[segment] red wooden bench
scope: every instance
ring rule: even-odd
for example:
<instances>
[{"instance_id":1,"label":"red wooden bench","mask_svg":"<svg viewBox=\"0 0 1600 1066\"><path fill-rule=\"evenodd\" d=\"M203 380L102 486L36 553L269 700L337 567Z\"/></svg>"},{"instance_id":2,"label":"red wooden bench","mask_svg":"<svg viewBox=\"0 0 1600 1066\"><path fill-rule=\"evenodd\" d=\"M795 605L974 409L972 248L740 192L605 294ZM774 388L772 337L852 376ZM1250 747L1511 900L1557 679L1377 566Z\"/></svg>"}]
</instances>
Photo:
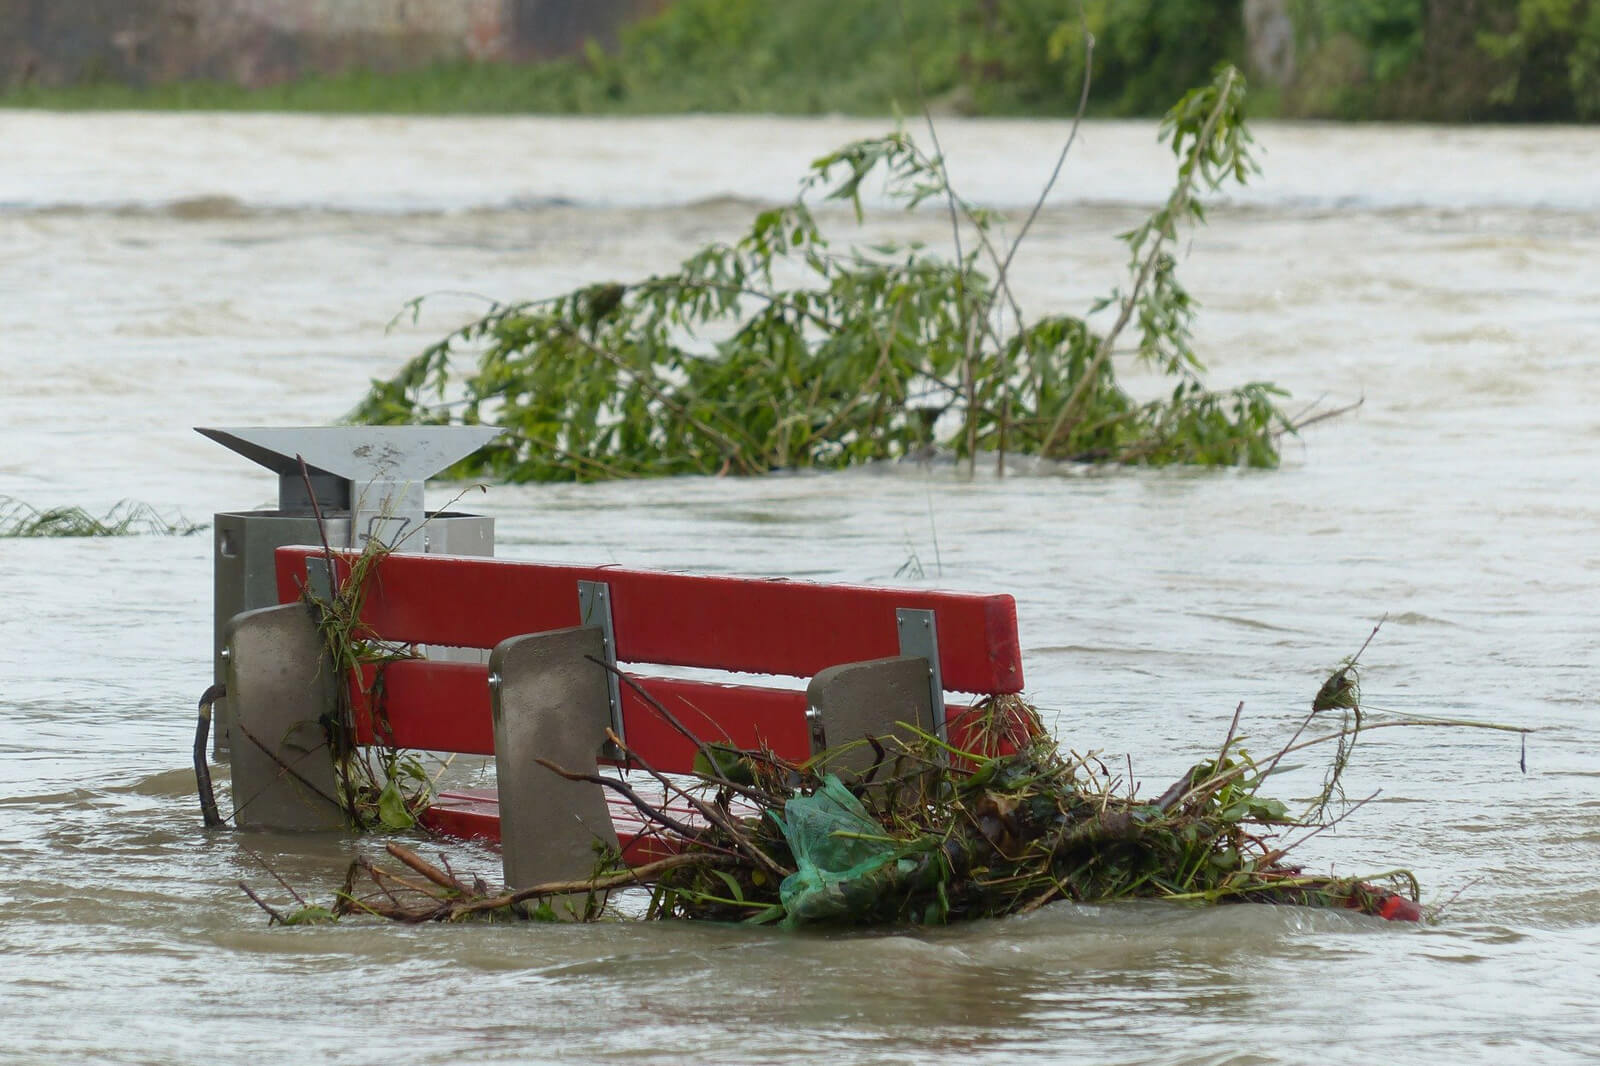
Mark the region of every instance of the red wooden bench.
<instances>
[{"instance_id":1,"label":"red wooden bench","mask_svg":"<svg viewBox=\"0 0 1600 1066\"><path fill-rule=\"evenodd\" d=\"M788 760L806 760L824 730L833 744L908 718L905 708L858 695L903 694L920 685L931 723L959 749L971 743L964 706L945 705L944 691L984 696L1021 692L1023 677L1013 597L682 574L479 558L395 553L380 560L369 577L361 618L373 636L392 643L496 650L490 664L422 659L392 662L376 688L370 675L350 683L359 741L437 751L495 756L497 726L506 739L522 704L548 690L550 682L518 680L543 643L530 637L580 629L583 651L622 664L626 674L706 742L768 748ZM609 761L592 739L609 724L642 759L664 773L688 773L697 750L636 692L602 667L595 667L601 707L572 753ZM445 792L426 813L432 827L466 838L501 840L504 822L520 821L524 832L543 833L545 813L520 809L548 802L543 791L514 811L491 793ZM308 581L326 587L328 562L322 548L288 546L275 552L279 600L295 604ZM611 810L618 842L631 862L657 854L630 811ZM724 680L657 676L660 667L814 679L809 690L774 686L746 676ZM235 661L268 653L250 651L249 616L285 611L282 607L239 615L234 622ZM279 698L248 677L230 680L230 691L257 705ZM496 766L502 797L523 766L507 767L503 752ZM544 789L560 779L537 767L528 788ZM574 729L559 721L542 735L558 744ZM281 780L284 762L280 752L263 771ZM353 556L334 553L342 581ZM314 681L295 675L296 694L315 688ZM235 754L236 803L241 771L251 772ZM515 885L512 858L507 857L507 882Z\"/></svg>"}]
</instances>

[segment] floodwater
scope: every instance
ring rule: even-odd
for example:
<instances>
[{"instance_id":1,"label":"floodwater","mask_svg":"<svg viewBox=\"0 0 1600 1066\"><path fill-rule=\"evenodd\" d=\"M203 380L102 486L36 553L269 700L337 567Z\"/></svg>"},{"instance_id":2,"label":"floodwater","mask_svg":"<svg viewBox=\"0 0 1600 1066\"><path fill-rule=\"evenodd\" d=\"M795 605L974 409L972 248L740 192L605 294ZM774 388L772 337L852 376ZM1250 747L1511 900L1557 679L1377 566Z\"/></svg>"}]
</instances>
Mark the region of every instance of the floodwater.
<instances>
[{"instance_id":1,"label":"floodwater","mask_svg":"<svg viewBox=\"0 0 1600 1066\"><path fill-rule=\"evenodd\" d=\"M1151 795L1218 745L1239 699L1254 751L1286 739L1326 672L1388 617L1363 659L1369 708L1531 727L1524 773L1514 733L1392 728L1363 738L1345 783L1351 798L1377 797L1297 852L1308 867L1350 873L1410 867L1444 915L1422 929L1291 908L1052 905L1025 919L879 934L791 934L718 927L270 928L236 882L286 901L260 861L325 900L361 842L203 832L189 768L194 701L210 679L210 536L0 542L0 1056L15 1062L405 1061L1298 1063L1595 1061L1600 1040L1600 482L1600 131L1264 125L1263 178L1219 207L1184 249L1184 278L1203 305L1197 335L1217 385L1273 379L1303 402L1364 405L1289 442L1280 471L978 471L908 464L834 475L491 489L469 505L498 517L502 556L1013 592L1018 604L1029 690L1066 744L1124 762ZM127 496L196 519L273 500L273 476L192 433L192 425L325 424L345 413L366 385L479 308L473 293L512 299L660 269L787 195L810 157L888 124L826 119L467 119L0 114L0 496L101 510ZM1118 233L1162 195L1169 163L1149 124L1089 124L1018 262L1018 294L1032 311L1079 310L1118 282ZM1058 123L948 121L940 132L971 197L1021 214L1066 132ZM937 209L878 223L866 236L946 240ZM1286 799L1314 793L1322 768L1309 764L1280 785ZM452 861L495 877L494 855L462 846ZM429 293L419 319L387 325L408 298Z\"/></svg>"}]
</instances>

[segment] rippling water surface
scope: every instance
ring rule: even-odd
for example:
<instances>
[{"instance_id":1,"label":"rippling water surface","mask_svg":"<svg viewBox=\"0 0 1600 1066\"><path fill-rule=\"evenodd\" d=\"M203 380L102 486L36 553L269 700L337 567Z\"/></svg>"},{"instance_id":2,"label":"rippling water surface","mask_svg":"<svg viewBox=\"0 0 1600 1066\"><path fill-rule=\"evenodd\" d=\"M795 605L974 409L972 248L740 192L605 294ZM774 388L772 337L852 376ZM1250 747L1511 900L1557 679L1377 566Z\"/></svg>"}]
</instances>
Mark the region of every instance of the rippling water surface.
<instances>
[{"instance_id":1,"label":"rippling water surface","mask_svg":"<svg viewBox=\"0 0 1600 1066\"><path fill-rule=\"evenodd\" d=\"M329 1061L537 1061L1295 1063L1593 1061L1600 1034L1600 734L1593 697L1600 660L1600 309L1600 131L1264 126L1264 178L1230 199L1186 248L1185 280L1203 304L1198 337L1217 384L1274 379L1301 399L1365 405L1290 444L1279 472L1029 471L1005 479L909 465L823 476L492 489L475 507L498 516L502 556L886 583L914 555L933 585L1016 594L1030 691L1070 746L1132 757L1135 776L1156 792L1220 739L1238 699L1258 750L1285 738L1325 672L1389 616L1364 660L1371 707L1533 727L1525 774L1507 733L1387 730L1362 740L1346 787L1377 799L1298 853L1314 869L1415 869L1432 903L1454 899L1437 925L1413 929L1299 909L1051 906L1025 919L891 935L794 935L699 927L269 929L235 883L272 887L261 858L297 885L328 895L357 843L201 832L188 763L193 701L210 677L210 537L0 541L0 1058L21 1062ZM127 496L199 519L273 500L272 477L192 433L192 425L325 424L348 410L366 383L473 313L476 294L515 298L666 267L707 239L733 237L754 206L786 198L809 158L881 124L839 120L440 119L0 114L0 496L102 509ZM1029 308L1079 310L1116 282L1119 232L1163 194L1166 157L1148 124L1091 124L1022 256L1017 288ZM950 122L942 131L960 183L984 203L1025 210L1065 131L1056 123ZM936 211L878 222L870 235L943 241ZM387 325L406 299L432 291L419 321ZM496 875L496 856L461 847L455 862ZM1282 786L1289 796L1313 793L1321 772L1310 766Z\"/></svg>"}]
</instances>

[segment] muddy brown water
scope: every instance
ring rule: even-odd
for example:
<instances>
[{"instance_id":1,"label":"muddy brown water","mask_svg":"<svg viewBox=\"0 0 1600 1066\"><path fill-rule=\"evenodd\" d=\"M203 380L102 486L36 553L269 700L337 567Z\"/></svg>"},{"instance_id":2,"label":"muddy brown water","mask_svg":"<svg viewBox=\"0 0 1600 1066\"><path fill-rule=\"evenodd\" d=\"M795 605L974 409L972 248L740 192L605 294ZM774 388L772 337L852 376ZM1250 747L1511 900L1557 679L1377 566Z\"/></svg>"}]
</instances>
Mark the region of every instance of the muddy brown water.
<instances>
[{"instance_id":1,"label":"muddy brown water","mask_svg":"<svg viewBox=\"0 0 1600 1066\"><path fill-rule=\"evenodd\" d=\"M1410 867L1433 903L1456 897L1438 924L1419 929L1300 909L1053 905L1028 918L937 930L803 934L696 926L271 929L235 882L273 889L255 856L325 898L359 842L203 833L188 764L193 702L209 678L210 536L0 542L0 1060L22 1062L411 1061L1296 1063L1594 1061L1600 1028L1600 733L1593 694L1600 662L1600 266L1600 131L1265 125L1263 175L1187 243L1183 277L1203 304L1197 337L1218 385L1269 378L1304 400L1365 405L1292 441L1278 472L1018 470L1005 479L912 463L831 475L491 489L470 506L498 517L502 556L1014 592L1030 690L1065 743L1124 760L1150 793L1216 746L1239 699L1253 751L1282 742L1328 669L1389 617L1364 659L1370 708L1532 726L1524 774L1512 735L1391 729L1362 740L1346 789L1373 802L1299 851L1307 866L1350 873ZM0 495L101 509L129 496L195 519L272 500L272 477L192 433L191 425L324 424L348 410L365 385L475 310L474 293L514 298L662 268L787 194L810 157L887 124L829 119L446 119L0 114ZM1166 187L1150 124L1091 124L1019 261L1018 292L1032 310L1079 309L1117 281L1120 231ZM977 200L1021 212L1065 132L1054 123L951 122L942 130L959 179ZM935 210L878 223L870 235L945 241ZM1314 758L1278 788L1290 800L1317 790ZM456 864L496 875L494 855L457 847ZM418 321L389 322L407 298L433 292Z\"/></svg>"}]
</instances>

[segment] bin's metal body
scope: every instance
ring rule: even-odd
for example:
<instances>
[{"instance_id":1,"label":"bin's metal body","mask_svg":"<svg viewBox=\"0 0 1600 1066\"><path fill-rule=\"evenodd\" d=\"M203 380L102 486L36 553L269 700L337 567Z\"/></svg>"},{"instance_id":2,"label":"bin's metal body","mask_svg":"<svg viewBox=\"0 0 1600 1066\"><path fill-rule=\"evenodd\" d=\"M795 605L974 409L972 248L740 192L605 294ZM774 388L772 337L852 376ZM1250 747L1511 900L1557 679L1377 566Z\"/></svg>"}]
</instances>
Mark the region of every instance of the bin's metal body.
<instances>
[{"instance_id":1,"label":"bin's metal body","mask_svg":"<svg viewBox=\"0 0 1600 1066\"><path fill-rule=\"evenodd\" d=\"M426 478L479 448L500 431L493 427L198 428L200 432L279 474L279 508L214 514L214 679L221 684L226 678L225 648L227 623L238 613L278 603L274 551L283 545L328 543L333 548L361 548L375 538L400 551L487 556L495 554L493 517L423 509L423 484ZM229 758L232 712L225 697L214 706L214 754L220 761Z\"/></svg>"}]
</instances>

